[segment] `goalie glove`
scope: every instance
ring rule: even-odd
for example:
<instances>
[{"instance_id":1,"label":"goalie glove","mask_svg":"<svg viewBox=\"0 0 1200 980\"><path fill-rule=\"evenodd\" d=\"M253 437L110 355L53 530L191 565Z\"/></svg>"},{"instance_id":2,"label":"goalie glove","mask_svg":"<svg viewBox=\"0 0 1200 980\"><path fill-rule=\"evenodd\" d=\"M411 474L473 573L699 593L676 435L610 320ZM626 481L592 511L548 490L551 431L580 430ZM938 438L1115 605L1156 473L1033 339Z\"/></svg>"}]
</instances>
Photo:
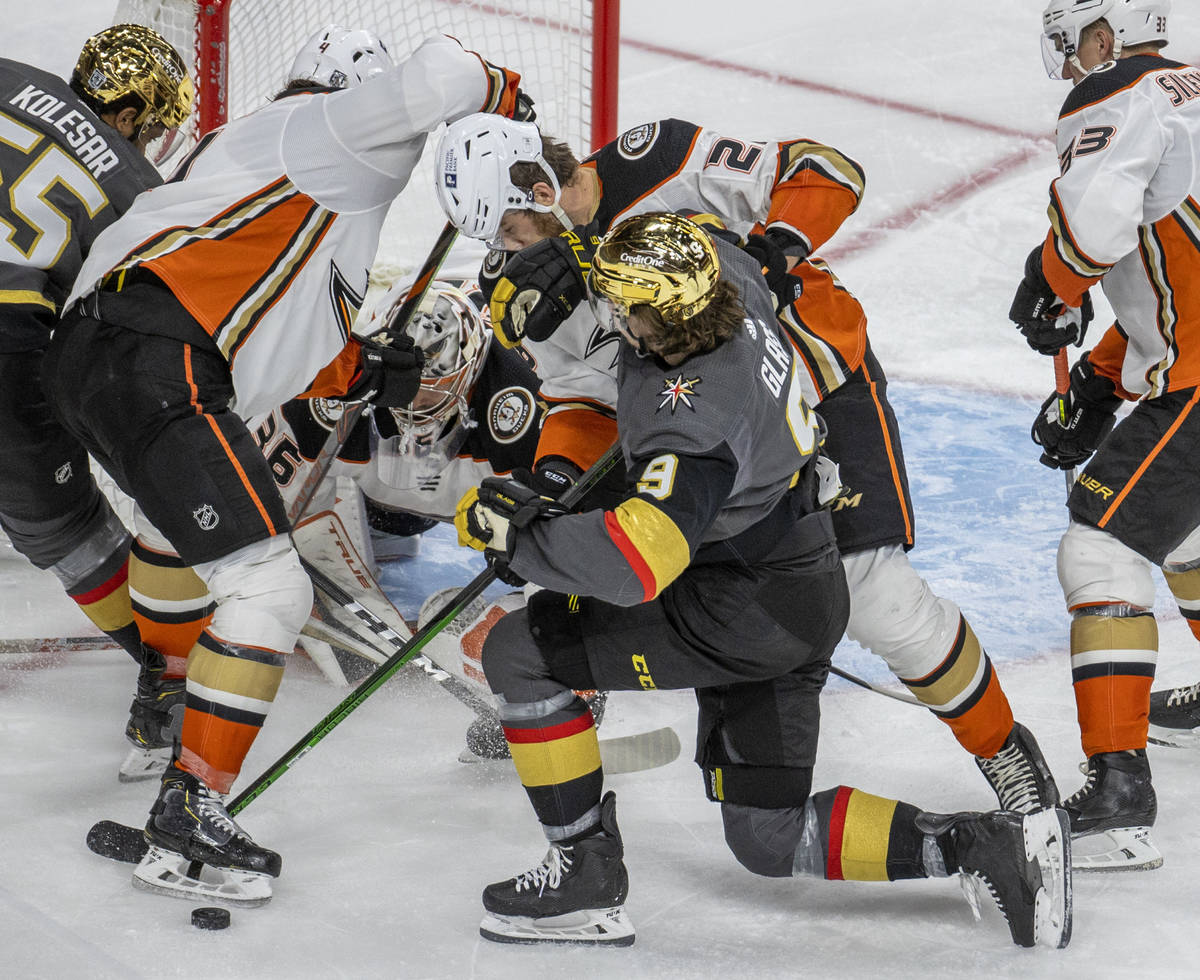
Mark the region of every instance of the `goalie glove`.
<instances>
[{"instance_id":1,"label":"goalie glove","mask_svg":"<svg viewBox=\"0 0 1200 980\"><path fill-rule=\"evenodd\" d=\"M489 307L494 334L503 346L513 349L524 340L541 341L548 339L586 297L585 280L598 239L589 224L540 241L510 256L490 292Z\"/></svg>"},{"instance_id":2,"label":"goalie glove","mask_svg":"<svg viewBox=\"0 0 1200 980\"><path fill-rule=\"evenodd\" d=\"M1047 467L1069 470L1086 462L1115 425L1115 411L1122 400L1116 393L1113 381L1096 373L1085 353L1071 370L1069 392L1066 399L1065 417L1060 417L1059 397L1056 391L1045 400L1033 425L1031 435L1034 442L1044 449L1039 461Z\"/></svg>"},{"instance_id":3,"label":"goalie glove","mask_svg":"<svg viewBox=\"0 0 1200 980\"><path fill-rule=\"evenodd\" d=\"M526 526L536 519L551 518L567 513L566 509L556 501L542 495L516 478L489 477L478 487L467 491L457 504L454 522L459 544L481 551L499 578L507 584L519 586L525 581L510 571L508 565L516 530Z\"/></svg>"},{"instance_id":4,"label":"goalie glove","mask_svg":"<svg viewBox=\"0 0 1200 980\"><path fill-rule=\"evenodd\" d=\"M401 407L409 405L419 390L424 359L423 352L414 346L413 340L407 335L393 335L383 332L369 339L360 340L360 365L349 386L345 396L346 400L360 400L386 407Z\"/></svg>"},{"instance_id":5,"label":"goalie glove","mask_svg":"<svg viewBox=\"0 0 1200 980\"><path fill-rule=\"evenodd\" d=\"M1041 354L1051 355L1071 343L1081 347L1088 326L1094 315L1090 295L1085 291L1079 308L1068 307L1051 289L1042 270L1042 245L1038 245L1027 258L1023 280L1018 287L1009 311L1009 317L1017 326L1031 348Z\"/></svg>"}]
</instances>

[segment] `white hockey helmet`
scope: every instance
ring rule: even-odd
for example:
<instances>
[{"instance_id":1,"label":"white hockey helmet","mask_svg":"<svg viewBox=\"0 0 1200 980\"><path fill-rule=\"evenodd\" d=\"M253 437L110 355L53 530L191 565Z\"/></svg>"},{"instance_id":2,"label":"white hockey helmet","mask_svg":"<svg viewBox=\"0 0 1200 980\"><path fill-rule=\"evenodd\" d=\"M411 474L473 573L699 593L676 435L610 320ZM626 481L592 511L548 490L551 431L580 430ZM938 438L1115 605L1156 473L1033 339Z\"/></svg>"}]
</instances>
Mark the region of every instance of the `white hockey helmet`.
<instances>
[{"instance_id":1,"label":"white hockey helmet","mask_svg":"<svg viewBox=\"0 0 1200 980\"><path fill-rule=\"evenodd\" d=\"M468 406L469 396L482 370L492 335L486 319L486 304L479 293L481 308L467 294L479 290L472 284L457 285L436 279L430 286L404 331L426 355L419 392L410 406L390 409L398 435L389 453L393 474L381 465L380 476L393 486L411 486L411 481L397 483L399 469L410 475L416 467L418 476L431 476L443 469L456 454L473 423ZM393 285L377 304L368 328L370 333L397 329L396 318L409 294L413 282L408 278Z\"/></svg>"},{"instance_id":2,"label":"white hockey helmet","mask_svg":"<svg viewBox=\"0 0 1200 980\"><path fill-rule=\"evenodd\" d=\"M298 80L312 81L322 86L338 89L356 86L370 77L393 68L394 64L382 40L366 30L345 28L337 25L328 25L315 33L304 43L286 74L285 85Z\"/></svg>"},{"instance_id":3,"label":"white hockey helmet","mask_svg":"<svg viewBox=\"0 0 1200 980\"><path fill-rule=\"evenodd\" d=\"M519 122L490 113L476 113L449 124L440 137L435 156L435 190L442 208L451 222L467 237L484 240L493 248L504 248L498 229L504 212L511 209L529 209L557 214L566 227L570 226L558 203L561 188L554 172L542 157L540 132L533 122ZM514 186L510 176L510 167L517 162L531 162L540 166L554 192L554 204L546 205L535 202L531 191Z\"/></svg>"},{"instance_id":4,"label":"white hockey helmet","mask_svg":"<svg viewBox=\"0 0 1200 980\"><path fill-rule=\"evenodd\" d=\"M1115 33L1118 55L1122 46L1131 46L1153 42L1161 42L1165 45L1168 40L1167 20L1171 7L1171 0L1117 0L1106 18Z\"/></svg>"},{"instance_id":5,"label":"white hockey helmet","mask_svg":"<svg viewBox=\"0 0 1200 980\"><path fill-rule=\"evenodd\" d=\"M1064 78L1065 62L1072 62L1081 73L1085 71L1077 60L1077 50L1081 34L1085 28L1103 18L1113 30L1115 39L1113 56L1118 58L1123 47L1157 41L1167 42L1167 15L1170 9L1170 0L1052 0L1044 10L1042 49L1044 63L1050 77Z\"/></svg>"}]
</instances>

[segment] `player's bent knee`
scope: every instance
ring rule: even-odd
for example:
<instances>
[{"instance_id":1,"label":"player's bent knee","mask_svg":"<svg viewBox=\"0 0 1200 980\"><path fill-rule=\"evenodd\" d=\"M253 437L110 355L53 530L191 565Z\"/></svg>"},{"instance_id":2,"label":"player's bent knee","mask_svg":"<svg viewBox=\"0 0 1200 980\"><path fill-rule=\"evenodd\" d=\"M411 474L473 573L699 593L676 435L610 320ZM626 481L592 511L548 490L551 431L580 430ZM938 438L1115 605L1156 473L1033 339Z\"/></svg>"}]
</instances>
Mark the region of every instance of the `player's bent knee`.
<instances>
[{"instance_id":1,"label":"player's bent knee","mask_svg":"<svg viewBox=\"0 0 1200 980\"><path fill-rule=\"evenodd\" d=\"M1068 609L1093 604L1121 603L1150 609L1154 603L1154 585L1149 561L1123 544L1114 536L1089 525L1072 521L1060 542L1057 561L1059 579Z\"/></svg>"},{"instance_id":2,"label":"player's bent knee","mask_svg":"<svg viewBox=\"0 0 1200 980\"><path fill-rule=\"evenodd\" d=\"M895 545L856 553L843 558L852 603L846 635L882 658L899 677L920 677L937 668L953 645L959 630L960 610L954 603L937 595L913 567L902 547Z\"/></svg>"},{"instance_id":3,"label":"player's bent knee","mask_svg":"<svg viewBox=\"0 0 1200 980\"><path fill-rule=\"evenodd\" d=\"M481 651L481 666L491 690L511 701L516 699L517 692L527 689L530 682L545 679L549 672L539 649L531 636L527 609L518 609L500 618L488 632Z\"/></svg>"},{"instance_id":4,"label":"player's bent knee","mask_svg":"<svg viewBox=\"0 0 1200 980\"><path fill-rule=\"evenodd\" d=\"M805 809L804 805L774 809L767 809L726 802L721 808L726 843L733 855L743 867L755 874L770 877L790 877L793 873L796 853L803 835Z\"/></svg>"},{"instance_id":5,"label":"player's bent knee","mask_svg":"<svg viewBox=\"0 0 1200 980\"><path fill-rule=\"evenodd\" d=\"M196 572L206 583L217 606L211 626L212 632L228 643L260 647L290 653L312 608L313 598L312 585L289 538L285 536L276 536L249 545L223 558L196 566Z\"/></svg>"}]
</instances>

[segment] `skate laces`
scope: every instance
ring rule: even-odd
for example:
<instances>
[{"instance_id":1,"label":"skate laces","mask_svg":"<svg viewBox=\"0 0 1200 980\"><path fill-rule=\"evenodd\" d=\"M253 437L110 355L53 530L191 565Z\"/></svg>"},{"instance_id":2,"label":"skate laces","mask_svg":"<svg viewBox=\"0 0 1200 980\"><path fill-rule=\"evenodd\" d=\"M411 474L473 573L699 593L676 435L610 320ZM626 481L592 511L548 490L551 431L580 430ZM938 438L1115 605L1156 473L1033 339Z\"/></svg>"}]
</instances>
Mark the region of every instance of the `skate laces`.
<instances>
[{"instance_id":1,"label":"skate laces","mask_svg":"<svg viewBox=\"0 0 1200 980\"><path fill-rule=\"evenodd\" d=\"M223 843L234 837L240 837L250 841L249 836L228 813L222 796L201 784L194 793L197 811L196 816L200 824L200 831L215 841L219 839L211 835L214 829L225 836L218 842Z\"/></svg>"},{"instance_id":2,"label":"skate laces","mask_svg":"<svg viewBox=\"0 0 1200 980\"><path fill-rule=\"evenodd\" d=\"M1063 803L1064 808L1078 807L1091 793L1096 784L1098 776L1098 767L1089 760L1087 764L1086 777L1083 786Z\"/></svg>"},{"instance_id":3,"label":"skate laces","mask_svg":"<svg viewBox=\"0 0 1200 980\"><path fill-rule=\"evenodd\" d=\"M981 913L979 893L981 884L985 887L1007 922L1008 912L1002 900L998 891L989 877L981 871L960 869L960 887L971 909L975 921L981 921Z\"/></svg>"},{"instance_id":4,"label":"skate laces","mask_svg":"<svg viewBox=\"0 0 1200 980\"><path fill-rule=\"evenodd\" d=\"M541 864L517 877L514 881L514 888L518 893L524 890L537 890L540 898L548 884L552 888L558 888L563 877L571 868L573 861L571 854L572 848L552 844Z\"/></svg>"},{"instance_id":5,"label":"skate laces","mask_svg":"<svg viewBox=\"0 0 1200 980\"><path fill-rule=\"evenodd\" d=\"M1037 778L1032 764L1015 742L999 751L993 758L978 758L979 766L999 797L1002 809L1020 811L1037 808L1040 804Z\"/></svg>"},{"instance_id":6,"label":"skate laces","mask_svg":"<svg viewBox=\"0 0 1200 980\"><path fill-rule=\"evenodd\" d=\"M1167 698L1166 703L1167 707L1182 706L1196 701L1200 696L1200 681L1189 686L1176 688L1171 691Z\"/></svg>"}]
</instances>

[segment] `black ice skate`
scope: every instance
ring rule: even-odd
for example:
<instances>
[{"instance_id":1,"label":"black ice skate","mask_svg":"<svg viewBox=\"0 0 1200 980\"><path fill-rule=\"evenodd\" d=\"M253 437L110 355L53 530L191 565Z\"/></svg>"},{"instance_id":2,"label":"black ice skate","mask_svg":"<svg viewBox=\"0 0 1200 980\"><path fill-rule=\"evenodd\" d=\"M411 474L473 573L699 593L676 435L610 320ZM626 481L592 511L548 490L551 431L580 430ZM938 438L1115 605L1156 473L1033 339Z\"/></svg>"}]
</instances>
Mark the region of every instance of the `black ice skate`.
<instances>
[{"instance_id":1,"label":"black ice skate","mask_svg":"<svg viewBox=\"0 0 1200 980\"><path fill-rule=\"evenodd\" d=\"M171 759L174 741L178 738L182 729L185 697L185 678L163 679L162 674L166 662L159 652L144 647L145 664L141 667L125 733L131 747L119 770L118 779L122 782L132 782L161 777Z\"/></svg>"},{"instance_id":2,"label":"black ice skate","mask_svg":"<svg viewBox=\"0 0 1200 980\"><path fill-rule=\"evenodd\" d=\"M163 778L158 799L152 807L144 833L150 848L134 873L134 886L183 898L207 897L247 906L263 905L272 895L269 878L279 876L282 860L277 853L258 846L227 812L222 798L194 776L171 765Z\"/></svg>"},{"instance_id":3,"label":"black ice skate","mask_svg":"<svg viewBox=\"0 0 1200 980\"><path fill-rule=\"evenodd\" d=\"M1026 814L1036 810L1060 805L1060 798L1054 779L1035 739L1031 732L1019 723L1014 723L1012 730L999 752L991 758L976 757L976 763L998 797L1000 809Z\"/></svg>"},{"instance_id":4,"label":"black ice skate","mask_svg":"<svg viewBox=\"0 0 1200 980\"><path fill-rule=\"evenodd\" d=\"M1148 740L1154 744L1184 748L1200 748L1200 682L1190 685L1152 693L1150 699Z\"/></svg>"},{"instance_id":5,"label":"black ice skate","mask_svg":"<svg viewBox=\"0 0 1200 980\"><path fill-rule=\"evenodd\" d=\"M1067 814L1060 808L1048 808L1024 815L1005 811L947 814L920 813L916 825L926 833L936 835L948 872L962 874L961 883L976 919L980 918L978 884L985 885L1008 923L1013 942L1026 948L1039 944L1063 949L1070 942L1072 923L1071 844Z\"/></svg>"},{"instance_id":6,"label":"black ice skate","mask_svg":"<svg viewBox=\"0 0 1200 980\"><path fill-rule=\"evenodd\" d=\"M622 905L628 893L628 876L623 861L623 847L615 816L615 794L609 791L601 802L600 827L591 835L568 845L552 844L541 865L517 877L490 885L483 891L483 903L487 913L480 924L480 934L491 941L506 943L534 943L632 945L635 933Z\"/></svg>"},{"instance_id":7,"label":"black ice skate","mask_svg":"<svg viewBox=\"0 0 1200 980\"><path fill-rule=\"evenodd\" d=\"M1095 754L1088 759L1086 780L1083 787L1062 804L1069 814L1074 845L1074 867L1078 870L1149 870L1162 866L1162 856L1152 841L1150 830L1156 819L1156 800L1146 753L1143 749Z\"/></svg>"}]
</instances>

